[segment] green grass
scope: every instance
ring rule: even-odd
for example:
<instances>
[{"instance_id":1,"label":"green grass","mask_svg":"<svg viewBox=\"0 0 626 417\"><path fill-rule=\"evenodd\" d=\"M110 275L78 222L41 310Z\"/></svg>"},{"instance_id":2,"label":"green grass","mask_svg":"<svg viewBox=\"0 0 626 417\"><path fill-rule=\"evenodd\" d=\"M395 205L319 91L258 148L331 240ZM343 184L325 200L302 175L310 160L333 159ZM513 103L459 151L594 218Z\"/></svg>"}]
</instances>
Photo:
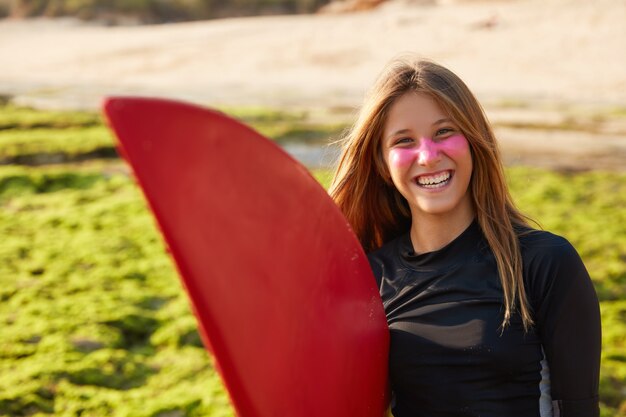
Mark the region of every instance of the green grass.
<instances>
[{"instance_id":1,"label":"green grass","mask_svg":"<svg viewBox=\"0 0 626 417\"><path fill-rule=\"evenodd\" d=\"M234 416L227 395L208 355L203 349L187 299L139 191L118 159L85 163L35 167L9 165L0 166L0 318L0 416L142 416L157 417ZM506 170L513 194L520 207L549 230L567 237L576 246L589 270L601 301L603 325L603 358L601 376L602 417L626 416L626 212L626 173L597 172L566 174L540 169L517 167ZM87 155L95 149L113 147L110 135L94 115L79 113L11 112L0 112L0 129L0 153L22 159L25 155ZM279 138L282 132L310 130L320 137L343 126L303 111L283 112L251 108L224 110ZM331 172L322 170L313 173L325 187L330 183Z\"/></svg>"}]
</instances>

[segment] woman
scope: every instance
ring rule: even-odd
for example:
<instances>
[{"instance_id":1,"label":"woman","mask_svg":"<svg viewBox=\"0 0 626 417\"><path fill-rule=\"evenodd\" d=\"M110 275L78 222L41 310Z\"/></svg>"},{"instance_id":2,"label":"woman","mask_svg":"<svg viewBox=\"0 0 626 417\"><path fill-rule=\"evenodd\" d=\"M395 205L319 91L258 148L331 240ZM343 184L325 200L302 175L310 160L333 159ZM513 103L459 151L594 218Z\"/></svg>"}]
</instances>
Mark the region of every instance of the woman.
<instances>
[{"instance_id":1,"label":"woman","mask_svg":"<svg viewBox=\"0 0 626 417\"><path fill-rule=\"evenodd\" d=\"M598 416L598 388L600 353L600 320L598 303L590 278L574 248L562 237L529 228L527 218L516 209L508 192L496 140L481 107L464 83L453 73L435 63L408 58L392 62L377 81L348 137L330 192L366 249L382 296L391 336L389 367L394 417L476 416L489 417Z\"/></svg>"}]
</instances>

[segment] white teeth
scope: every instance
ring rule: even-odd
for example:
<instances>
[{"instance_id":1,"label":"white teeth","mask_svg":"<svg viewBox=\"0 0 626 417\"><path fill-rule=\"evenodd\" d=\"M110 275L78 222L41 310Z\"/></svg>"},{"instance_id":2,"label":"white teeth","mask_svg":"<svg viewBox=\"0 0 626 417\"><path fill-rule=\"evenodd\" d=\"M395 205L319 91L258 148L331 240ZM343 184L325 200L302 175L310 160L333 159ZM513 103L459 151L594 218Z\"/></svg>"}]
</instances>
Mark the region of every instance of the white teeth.
<instances>
[{"instance_id":1,"label":"white teeth","mask_svg":"<svg viewBox=\"0 0 626 417\"><path fill-rule=\"evenodd\" d=\"M440 174L431 176L421 176L416 179L419 185L430 187L437 186L446 181L450 178L450 171L446 171Z\"/></svg>"}]
</instances>

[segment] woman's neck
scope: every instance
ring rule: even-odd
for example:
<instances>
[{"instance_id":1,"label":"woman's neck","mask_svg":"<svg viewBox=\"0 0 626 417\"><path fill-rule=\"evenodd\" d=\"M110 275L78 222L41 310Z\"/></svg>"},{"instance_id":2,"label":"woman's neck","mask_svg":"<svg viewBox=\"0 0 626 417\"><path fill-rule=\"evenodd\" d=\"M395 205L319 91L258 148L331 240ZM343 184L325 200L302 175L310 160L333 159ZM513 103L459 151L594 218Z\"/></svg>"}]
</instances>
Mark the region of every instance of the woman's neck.
<instances>
[{"instance_id":1,"label":"woman's neck","mask_svg":"<svg viewBox=\"0 0 626 417\"><path fill-rule=\"evenodd\" d=\"M466 210L455 217L423 214L417 215L413 214L410 234L411 240L415 253L420 254L439 250L457 238L471 224L475 217L474 210Z\"/></svg>"}]
</instances>

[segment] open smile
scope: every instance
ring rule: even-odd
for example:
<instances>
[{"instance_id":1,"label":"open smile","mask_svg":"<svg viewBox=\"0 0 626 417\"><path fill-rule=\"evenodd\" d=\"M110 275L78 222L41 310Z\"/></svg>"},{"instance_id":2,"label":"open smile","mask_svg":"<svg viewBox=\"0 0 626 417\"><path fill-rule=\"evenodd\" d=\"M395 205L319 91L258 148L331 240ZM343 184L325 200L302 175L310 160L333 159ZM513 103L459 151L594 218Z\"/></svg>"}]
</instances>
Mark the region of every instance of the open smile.
<instances>
[{"instance_id":1,"label":"open smile","mask_svg":"<svg viewBox=\"0 0 626 417\"><path fill-rule=\"evenodd\" d=\"M453 176L453 170L445 170L437 173L420 175L415 178L415 182L419 187L429 189L435 189L442 188L449 184Z\"/></svg>"}]
</instances>

